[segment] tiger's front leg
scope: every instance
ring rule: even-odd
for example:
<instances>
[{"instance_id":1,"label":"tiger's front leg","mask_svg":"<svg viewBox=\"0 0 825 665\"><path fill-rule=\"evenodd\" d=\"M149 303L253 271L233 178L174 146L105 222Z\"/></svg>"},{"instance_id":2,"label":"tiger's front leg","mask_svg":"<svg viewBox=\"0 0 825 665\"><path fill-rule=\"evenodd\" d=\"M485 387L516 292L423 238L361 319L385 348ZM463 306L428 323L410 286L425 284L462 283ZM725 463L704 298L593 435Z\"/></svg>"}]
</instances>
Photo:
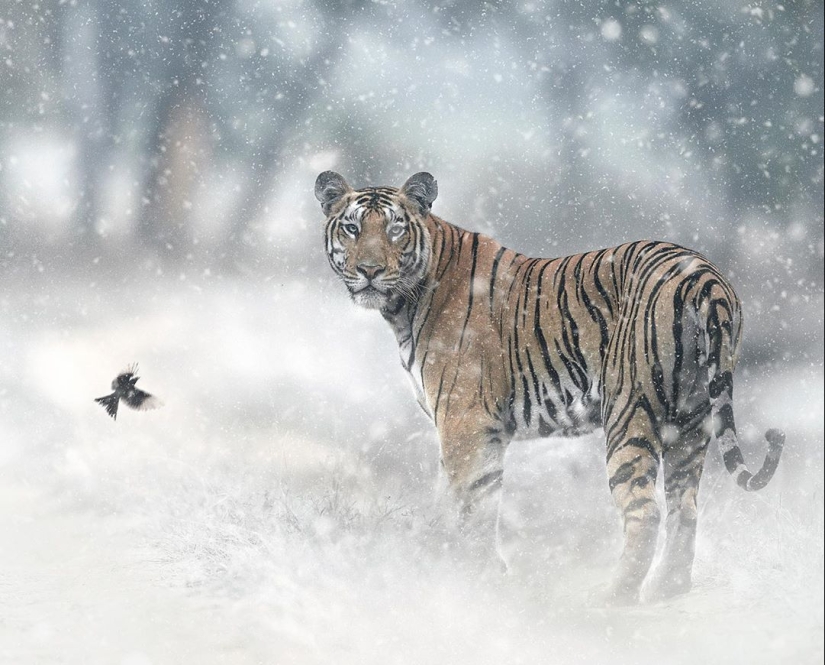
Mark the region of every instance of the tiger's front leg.
<instances>
[{"instance_id":1,"label":"tiger's front leg","mask_svg":"<svg viewBox=\"0 0 825 665\"><path fill-rule=\"evenodd\" d=\"M501 570L506 570L506 564L500 552L499 525L499 512L502 490L504 457L510 438L499 423L490 419L489 415L458 411L451 417L447 416L438 428L441 445L441 460L446 482L448 495L457 518L463 544L473 558L486 567L491 565Z\"/></svg>"}]
</instances>

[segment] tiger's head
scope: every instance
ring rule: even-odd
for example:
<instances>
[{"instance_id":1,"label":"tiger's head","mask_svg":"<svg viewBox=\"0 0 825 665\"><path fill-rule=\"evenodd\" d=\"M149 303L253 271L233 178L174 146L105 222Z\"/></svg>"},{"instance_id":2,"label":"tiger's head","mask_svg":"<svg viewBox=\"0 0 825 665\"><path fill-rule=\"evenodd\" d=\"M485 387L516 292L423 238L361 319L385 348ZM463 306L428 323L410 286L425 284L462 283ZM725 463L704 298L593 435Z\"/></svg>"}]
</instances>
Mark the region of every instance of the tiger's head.
<instances>
[{"instance_id":1,"label":"tiger's head","mask_svg":"<svg viewBox=\"0 0 825 665\"><path fill-rule=\"evenodd\" d=\"M422 172L414 175L399 189L388 187L375 187L353 190L340 174L327 170L316 177L315 194L327 218L325 230L326 249L329 263L346 285L355 303L369 309L385 309L400 297L413 298L427 270L430 256L430 238L425 222L437 193L437 183L431 174Z\"/></svg>"}]
</instances>

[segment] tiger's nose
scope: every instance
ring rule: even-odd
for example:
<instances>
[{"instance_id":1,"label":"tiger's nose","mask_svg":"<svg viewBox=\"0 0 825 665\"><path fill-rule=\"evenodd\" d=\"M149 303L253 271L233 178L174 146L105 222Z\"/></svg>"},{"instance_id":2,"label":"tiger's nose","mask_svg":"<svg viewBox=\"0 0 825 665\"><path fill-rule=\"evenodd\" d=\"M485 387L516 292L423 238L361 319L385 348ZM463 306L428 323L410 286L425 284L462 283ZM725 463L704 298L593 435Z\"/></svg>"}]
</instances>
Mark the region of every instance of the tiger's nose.
<instances>
[{"instance_id":1,"label":"tiger's nose","mask_svg":"<svg viewBox=\"0 0 825 665\"><path fill-rule=\"evenodd\" d=\"M373 264L362 263L357 265L357 271L370 281L374 280L379 274L385 271L385 266Z\"/></svg>"}]
</instances>

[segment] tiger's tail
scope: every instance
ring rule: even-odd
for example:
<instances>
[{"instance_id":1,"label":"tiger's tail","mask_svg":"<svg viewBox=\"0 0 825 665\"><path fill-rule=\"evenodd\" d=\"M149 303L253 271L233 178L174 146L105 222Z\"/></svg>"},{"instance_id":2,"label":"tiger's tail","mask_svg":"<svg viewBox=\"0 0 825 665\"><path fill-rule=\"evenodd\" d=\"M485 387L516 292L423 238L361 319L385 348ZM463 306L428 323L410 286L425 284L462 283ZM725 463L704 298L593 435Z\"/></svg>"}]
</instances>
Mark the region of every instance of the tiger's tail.
<instances>
[{"instance_id":1,"label":"tiger's tail","mask_svg":"<svg viewBox=\"0 0 825 665\"><path fill-rule=\"evenodd\" d=\"M709 391L712 419L712 433L722 454L726 468L738 485L747 491L760 490L768 484L777 469L785 441L785 435L780 429L770 429L764 434L769 448L764 461L757 473L752 473L746 466L738 441L733 411L733 371L736 363L739 337L741 329L741 313L735 295L711 298L706 301L706 328L707 359L709 371Z\"/></svg>"}]
</instances>

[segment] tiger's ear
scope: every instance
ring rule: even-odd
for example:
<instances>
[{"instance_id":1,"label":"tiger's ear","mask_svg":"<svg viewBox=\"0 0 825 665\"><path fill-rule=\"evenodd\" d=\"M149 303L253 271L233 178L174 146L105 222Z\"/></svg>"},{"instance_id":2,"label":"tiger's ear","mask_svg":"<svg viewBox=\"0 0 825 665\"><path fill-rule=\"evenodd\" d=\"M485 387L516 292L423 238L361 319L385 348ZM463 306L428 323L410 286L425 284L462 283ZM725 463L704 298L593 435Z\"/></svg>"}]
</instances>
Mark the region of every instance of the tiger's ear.
<instances>
[{"instance_id":1,"label":"tiger's ear","mask_svg":"<svg viewBox=\"0 0 825 665\"><path fill-rule=\"evenodd\" d=\"M419 205L421 214L425 215L429 213L431 207L437 196L438 192L437 182L431 174L426 172L419 172L408 179L401 189L402 194Z\"/></svg>"},{"instance_id":2,"label":"tiger's ear","mask_svg":"<svg viewBox=\"0 0 825 665\"><path fill-rule=\"evenodd\" d=\"M329 215L334 204L340 200L345 194L351 191L350 187L341 175L332 171L325 171L318 175L315 184L314 192L316 197L321 204L324 214Z\"/></svg>"}]
</instances>

